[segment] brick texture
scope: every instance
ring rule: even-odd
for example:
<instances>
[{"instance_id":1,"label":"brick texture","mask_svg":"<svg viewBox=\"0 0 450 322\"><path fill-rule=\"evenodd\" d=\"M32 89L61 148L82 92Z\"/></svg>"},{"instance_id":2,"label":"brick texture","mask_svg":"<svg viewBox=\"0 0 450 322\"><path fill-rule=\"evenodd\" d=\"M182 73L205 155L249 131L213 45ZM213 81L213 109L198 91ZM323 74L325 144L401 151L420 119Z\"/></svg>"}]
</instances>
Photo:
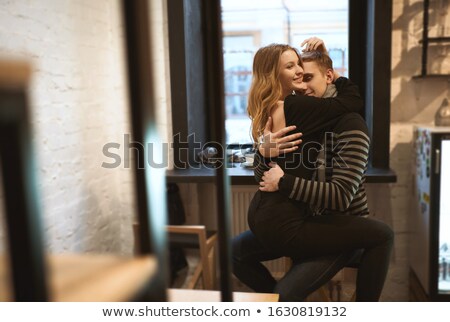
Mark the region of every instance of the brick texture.
<instances>
[{"instance_id":1,"label":"brick texture","mask_svg":"<svg viewBox=\"0 0 450 322\"><path fill-rule=\"evenodd\" d=\"M101 0L63 0L29 1L0 1L0 56L20 57L27 60L33 65L33 78L29 92L34 144L37 162L36 173L40 196L46 248L53 252L109 252L131 254L133 241L131 226L134 219L135 209L132 172L124 167L123 136L130 132L124 50L124 33L119 1ZM150 1L153 24L159 27L154 46L159 54L155 58L158 68L160 86L157 90L158 106L158 127L163 133L163 139L167 142L170 111L167 107L166 62L163 16L163 1ZM103 162L110 163L114 160L103 156L103 146L109 142L118 142L122 150L110 150L119 154L122 162L119 167L112 169L102 167ZM0 206L0 251L5 249L4 212ZM0 205L3 206L3 195L0 190Z\"/></svg>"},{"instance_id":2,"label":"brick texture","mask_svg":"<svg viewBox=\"0 0 450 322\"><path fill-rule=\"evenodd\" d=\"M412 171L415 158L413 152L413 125L418 124L432 124L434 120L434 115L444 97L448 95L448 80L433 79L413 80L412 76L419 74L421 66L421 48L419 42L422 36L423 1L413 1L393 0L392 63L391 96L391 109L390 166L397 173L398 179L397 183L386 185L368 185L369 205L374 216L392 225L395 232L395 246L390 269L382 297L383 301L408 301L408 283L409 255L408 241L410 234L408 226L410 213L415 210L414 205L415 197L412 189L414 180ZM431 19L429 24L432 29L436 28L435 19ZM441 60L442 66L429 66L444 71L445 67Z\"/></svg>"}]
</instances>

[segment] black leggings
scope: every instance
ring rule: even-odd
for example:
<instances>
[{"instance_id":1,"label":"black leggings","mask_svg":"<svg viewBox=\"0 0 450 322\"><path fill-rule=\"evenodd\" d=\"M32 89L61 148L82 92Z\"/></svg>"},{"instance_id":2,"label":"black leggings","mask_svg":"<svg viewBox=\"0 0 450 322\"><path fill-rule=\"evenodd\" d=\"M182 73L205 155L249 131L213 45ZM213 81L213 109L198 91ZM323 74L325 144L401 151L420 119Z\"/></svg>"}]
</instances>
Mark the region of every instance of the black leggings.
<instances>
[{"instance_id":1,"label":"black leggings","mask_svg":"<svg viewBox=\"0 0 450 322\"><path fill-rule=\"evenodd\" d=\"M356 294L356 301L375 301L379 300L389 266L390 256L393 244L393 232L390 227L380 221L356 216L338 215L309 216L304 214L307 210L300 208L290 200L278 193L269 193L257 192L250 205L248 217L249 225L252 231L262 244L296 260L306 259L320 256L343 253L360 249L364 249L358 272Z\"/></svg>"}]
</instances>

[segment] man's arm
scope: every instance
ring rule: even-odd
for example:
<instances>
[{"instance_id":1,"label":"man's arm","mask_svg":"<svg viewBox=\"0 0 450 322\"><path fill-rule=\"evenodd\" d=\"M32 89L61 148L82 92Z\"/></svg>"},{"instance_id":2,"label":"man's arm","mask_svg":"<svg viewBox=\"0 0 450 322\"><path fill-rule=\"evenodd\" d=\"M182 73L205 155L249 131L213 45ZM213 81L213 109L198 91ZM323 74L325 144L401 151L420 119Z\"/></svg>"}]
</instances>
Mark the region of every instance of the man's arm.
<instances>
[{"instance_id":1,"label":"man's arm","mask_svg":"<svg viewBox=\"0 0 450 322\"><path fill-rule=\"evenodd\" d=\"M341 132L338 137L338 141L336 146L340 149L336 156L340 159L333 163L333 173L330 182L318 182L285 174L279 166L274 165L270 170L265 172L263 176L260 190L265 191L275 191L279 189L281 193L294 200L305 202L311 205L331 210L344 211L349 207L364 178L364 173L367 167L369 144L369 138L364 131L358 130ZM280 184L279 182L280 177L283 177Z\"/></svg>"},{"instance_id":2,"label":"man's arm","mask_svg":"<svg viewBox=\"0 0 450 322\"><path fill-rule=\"evenodd\" d=\"M334 69L334 83L338 92L338 97L323 99L309 96L291 95L286 97L284 109L287 125L295 125L308 135L318 131L322 131L331 122L337 117L349 112L358 112L363 109L364 104L359 92L358 87L347 78L341 77ZM299 47L304 47L303 52L313 51L317 51L328 54L324 41L317 37L311 37L304 40Z\"/></svg>"}]
</instances>

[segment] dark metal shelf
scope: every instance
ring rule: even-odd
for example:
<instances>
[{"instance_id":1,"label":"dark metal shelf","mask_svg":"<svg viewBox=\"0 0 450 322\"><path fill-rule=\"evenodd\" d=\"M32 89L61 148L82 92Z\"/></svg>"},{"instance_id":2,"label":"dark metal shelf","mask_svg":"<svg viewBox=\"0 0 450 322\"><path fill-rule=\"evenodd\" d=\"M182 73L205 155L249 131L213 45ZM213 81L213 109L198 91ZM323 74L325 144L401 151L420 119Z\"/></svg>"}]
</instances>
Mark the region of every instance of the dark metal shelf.
<instances>
[{"instance_id":1,"label":"dark metal shelf","mask_svg":"<svg viewBox=\"0 0 450 322\"><path fill-rule=\"evenodd\" d=\"M427 40L429 44L433 43L435 44L445 42L450 42L450 37L428 37ZM423 43L423 40L420 40L419 43Z\"/></svg>"},{"instance_id":2,"label":"dark metal shelf","mask_svg":"<svg viewBox=\"0 0 450 322\"><path fill-rule=\"evenodd\" d=\"M414 79L427 79L431 78L440 79L450 79L450 74L427 74L425 75L418 75L411 77Z\"/></svg>"},{"instance_id":3,"label":"dark metal shelf","mask_svg":"<svg viewBox=\"0 0 450 322\"><path fill-rule=\"evenodd\" d=\"M422 40L419 41L422 45L421 73L421 76L413 78L448 77L447 75L433 75L428 74L427 68L428 58L428 49L430 45L443 45L445 46L450 45L450 38L446 36L442 37L429 37L428 33L429 21L429 10L430 0L423 0L423 23ZM449 44L444 44L448 42Z\"/></svg>"}]
</instances>

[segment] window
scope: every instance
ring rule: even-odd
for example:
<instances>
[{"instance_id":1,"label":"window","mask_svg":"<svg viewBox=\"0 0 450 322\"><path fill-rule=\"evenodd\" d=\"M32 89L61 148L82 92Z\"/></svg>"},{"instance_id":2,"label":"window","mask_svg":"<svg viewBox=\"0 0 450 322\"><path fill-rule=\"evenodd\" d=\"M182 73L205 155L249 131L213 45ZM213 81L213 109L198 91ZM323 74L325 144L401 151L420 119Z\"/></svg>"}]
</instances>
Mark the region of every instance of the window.
<instances>
[{"instance_id":1,"label":"window","mask_svg":"<svg viewBox=\"0 0 450 322\"><path fill-rule=\"evenodd\" d=\"M295 46L304 38L314 35L322 37L325 41L336 68L358 85L366 103L364 115L372 141L369 161L374 173L378 173L377 182L393 182L395 176L389 168L390 81L391 65L392 1L360 0L323 0L309 1L287 0L222 0L222 17L207 13L202 9L213 2L201 0L168 0L168 13L172 116L173 133L177 135L174 145L174 159L178 168L182 167L187 159L195 160L195 144L190 139L194 133L197 142L205 143L211 140L211 127L219 104L210 97L206 74L213 73L224 81L226 108L226 122L227 142L250 142L250 122L245 112L246 93L241 89L251 82L250 70L255 50L265 44L284 41ZM205 23L222 20L223 40L216 50L224 45L224 70L219 73L206 63L205 48L212 44L210 39L205 40ZM304 18L297 21L302 9Z\"/></svg>"},{"instance_id":2,"label":"window","mask_svg":"<svg viewBox=\"0 0 450 322\"><path fill-rule=\"evenodd\" d=\"M250 32L248 33L243 32L241 33L229 33L223 38L224 48L224 76L226 119L226 143L249 142L250 119L248 118L246 113L248 93L251 84L252 66L255 44L258 43L258 34Z\"/></svg>"},{"instance_id":3,"label":"window","mask_svg":"<svg viewBox=\"0 0 450 322\"><path fill-rule=\"evenodd\" d=\"M308 37L317 36L324 39L336 69L344 76L348 76L348 0L321 0L308 2L293 0L221 0L223 32L224 70L226 121L226 143L231 145L238 144L251 144L250 121L246 111L248 92L250 87L253 58L254 54L260 47L273 43L287 43L298 48L301 42Z\"/></svg>"}]
</instances>

